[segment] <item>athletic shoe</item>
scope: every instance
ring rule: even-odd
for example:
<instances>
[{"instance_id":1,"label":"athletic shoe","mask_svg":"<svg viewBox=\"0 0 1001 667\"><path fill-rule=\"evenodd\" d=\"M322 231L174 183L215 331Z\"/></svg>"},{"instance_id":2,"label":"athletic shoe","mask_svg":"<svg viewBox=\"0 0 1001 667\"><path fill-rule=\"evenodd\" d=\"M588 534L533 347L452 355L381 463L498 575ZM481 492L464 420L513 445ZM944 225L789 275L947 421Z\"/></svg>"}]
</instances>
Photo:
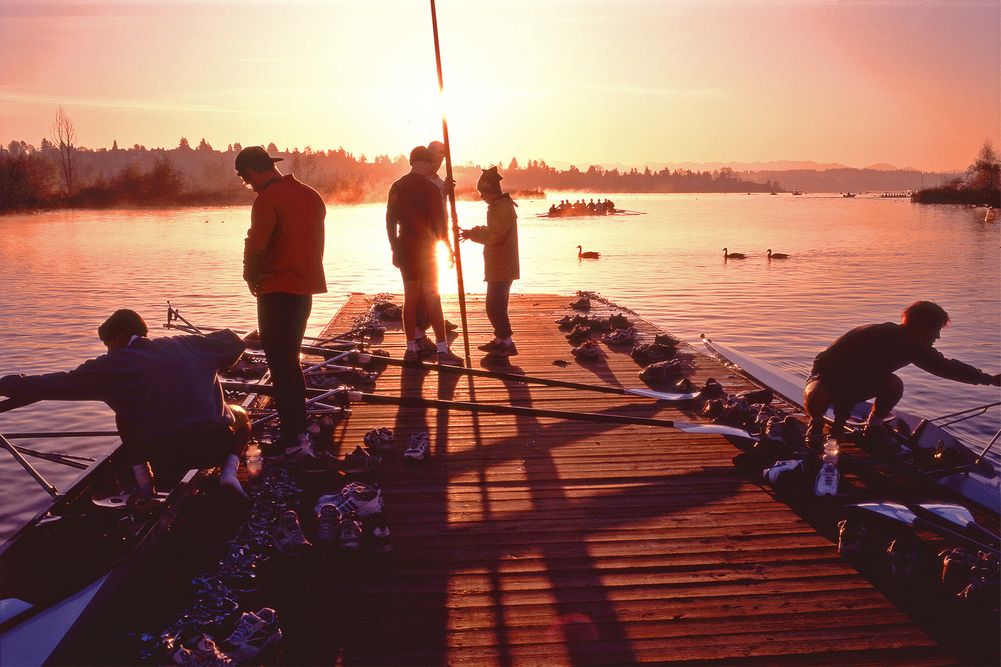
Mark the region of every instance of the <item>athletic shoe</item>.
<instances>
[{"instance_id":1,"label":"athletic shoe","mask_svg":"<svg viewBox=\"0 0 1001 667\"><path fill-rule=\"evenodd\" d=\"M367 432L363 439L366 446L373 451L382 452L392 451L394 447L394 435L392 429L381 427Z\"/></svg>"},{"instance_id":2,"label":"athletic shoe","mask_svg":"<svg viewBox=\"0 0 1001 667\"><path fill-rule=\"evenodd\" d=\"M625 329L617 329L602 336L602 340L608 345L619 345L632 344L635 342L636 334L636 330L630 327Z\"/></svg>"},{"instance_id":3,"label":"athletic shoe","mask_svg":"<svg viewBox=\"0 0 1001 667\"><path fill-rule=\"evenodd\" d=\"M444 352L438 352L437 357L437 363L441 365L463 366L464 364L462 359L450 351L446 351Z\"/></svg>"},{"instance_id":4,"label":"athletic shoe","mask_svg":"<svg viewBox=\"0 0 1001 667\"><path fill-rule=\"evenodd\" d=\"M591 306L589 297L583 296L574 302L569 305L570 309L585 311L589 311Z\"/></svg>"},{"instance_id":5,"label":"athletic shoe","mask_svg":"<svg viewBox=\"0 0 1001 667\"><path fill-rule=\"evenodd\" d=\"M193 649L189 649L178 641L170 654L172 661L175 665L183 665L192 667L231 665L235 662L220 650L213 639L208 635L203 634L198 639Z\"/></svg>"},{"instance_id":6,"label":"athletic shoe","mask_svg":"<svg viewBox=\"0 0 1001 667\"><path fill-rule=\"evenodd\" d=\"M311 436L307 433L302 433L298 436L296 445L284 448L284 457L286 461L295 463L307 459L311 459L316 457Z\"/></svg>"},{"instance_id":7,"label":"athletic shoe","mask_svg":"<svg viewBox=\"0 0 1001 667\"><path fill-rule=\"evenodd\" d=\"M417 352L419 357L424 357L433 355L437 353L437 347L435 343L430 340L426 335L420 338L415 340L418 349Z\"/></svg>"},{"instance_id":8,"label":"athletic shoe","mask_svg":"<svg viewBox=\"0 0 1001 667\"><path fill-rule=\"evenodd\" d=\"M380 514L372 518L367 527L366 535L368 548L377 552L388 552L393 549L389 527L384 517Z\"/></svg>"},{"instance_id":9,"label":"athletic shoe","mask_svg":"<svg viewBox=\"0 0 1001 667\"><path fill-rule=\"evenodd\" d=\"M379 485L359 482L351 482L343 487L339 493L321 496L316 507L317 514L325 503L334 504L342 515L353 515L361 518L377 514L383 510L383 499Z\"/></svg>"},{"instance_id":10,"label":"athletic shoe","mask_svg":"<svg viewBox=\"0 0 1001 667\"><path fill-rule=\"evenodd\" d=\"M340 547L348 550L355 551L361 547L363 528L361 522L357 519L350 516L345 516L341 522L339 543Z\"/></svg>"},{"instance_id":11,"label":"athletic shoe","mask_svg":"<svg viewBox=\"0 0 1001 667\"><path fill-rule=\"evenodd\" d=\"M571 353L579 359L597 359L603 356L603 354L598 346L596 341L590 340L586 340L578 346L571 348Z\"/></svg>"},{"instance_id":12,"label":"athletic shoe","mask_svg":"<svg viewBox=\"0 0 1001 667\"><path fill-rule=\"evenodd\" d=\"M410 462L420 462L425 461L428 457L430 452L429 443L429 436L427 432L420 432L410 436L408 446L404 454L404 460Z\"/></svg>"},{"instance_id":13,"label":"athletic shoe","mask_svg":"<svg viewBox=\"0 0 1001 667\"><path fill-rule=\"evenodd\" d=\"M317 512L318 520L314 536L316 542L327 544L332 544L338 537L339 529L342 517L341 513L336 505L332 503L324 503Z\"/></svg>"},{"instance_id":14,"label":"athletic shoe","mask_svg":"<svg viewBox=\"0 0 1001 667\"><path fill-rule=\"evenodd\" d=\"M282 639L282 632L278 625L277 616L274 610L270 608L265 608L256 613L246 612L242 614L235 628L228 638L222 644L227 656L236 663L244 663L255 658Z\"/></svg>"},{"instance_id":15,"label":"athletic shoe","mask_svg":"<svg viewBox=\"0 0 1001 667\"><path fill-rule=\"evenodd\" d=\"M378 468L382 461L381 457L373 455L359 445L352 453L345 455L341 471L344 474L364 474L372 471Z\"/></svg>"},{"instance_id":16,"label":"athletic shoe","mask_svg":"<svg viewBox=\"0 0 1001 667\"><path fill-rule=\"evenodd\" d=\"M495 339L484 344L477 346L477 349L484 352L492 352L500 346L501 342Z\"/></svg>"},{"instance_id":17,"label":"athletic shoe","mask_svg":"<svg viewBox=\"0 0 1001 667\"><path fill-rule=\"evenodd\" d=\"M502 342L497 345L494 350L490 351L488 355L489 357L498 358L503 358L517 355L518 351L516 345L513 343L504 343Z\"/></svg>"},{"instance_id":18,"label":"athletic shoe","mask_svg":"<svg viewBox=\"0 0 1001 667\"><path fill-rule=\"evenodd\" d=\"M816 496L832 496L837 495L839 483L839 472L836 466L832 463L824 463L817 475L814 488Z\"/></svg>"},{"instance_id":19,"label":"athletic shoe","mask_svg":"<svg viewBox=\"0 0 1001 667\"><path fill-rule=\"evenodd\" d=\"M290 509L283 512L278 518L276 524L272 530L272 537L275 544L281 553L290 556L298 555L311 545L304 535L297 515L294 510Z\"/></svg>"},{"instance_id":20,"label":"athletic shoe","mask_svg":"<svg viewBox=\"0 0 1001 667\"><path fill-rule=\"evenodd\" d=\"M628 329L632 327L632 322L623 314L613 314L608 319L609 325L616 329Z\"/></svg>"},{"instance_id":21,"label":"athletic shoe","mask_svg":"<svg viewBox=\"0 0 1001 667\"><path fill-rule=\"evenodd\" d=\"M420 360L420 355L418 351L407 349L404 353L403 358L402 358L404 362L414 362Z\"/></svg>"}]
</instances>

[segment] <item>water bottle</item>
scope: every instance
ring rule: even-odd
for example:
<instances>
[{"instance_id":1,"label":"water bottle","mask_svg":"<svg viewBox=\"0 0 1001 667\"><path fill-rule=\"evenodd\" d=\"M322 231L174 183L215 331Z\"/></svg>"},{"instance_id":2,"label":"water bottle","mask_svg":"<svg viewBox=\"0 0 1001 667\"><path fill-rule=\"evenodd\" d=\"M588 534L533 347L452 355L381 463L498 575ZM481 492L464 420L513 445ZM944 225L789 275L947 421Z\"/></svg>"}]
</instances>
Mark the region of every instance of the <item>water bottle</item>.
<instances>
[{"instance_id":1,"label":"water bottle","mask_svg":"<svg viewBox=\"0 0 1001 667\"><path fill-rule=\"evenodd\" d=\"M816 479L815 488L815 496L833 496L837 494L840 479L840 475L837 466L840 447L836 438L830 438L824 443L823 462Z\"/></svg>"},{"instance_id":2,"label":"water bottle","mask_svg":"<svg viewBox=\"0 0 1001 667\"><path fill-rule=\"evenodd\" d=\"M247 448L245 456L247 474L252 479L257 477L260 473L262 469L262 458L261 451L256 441L251 441Z\"/></svg>"}]
</instances>

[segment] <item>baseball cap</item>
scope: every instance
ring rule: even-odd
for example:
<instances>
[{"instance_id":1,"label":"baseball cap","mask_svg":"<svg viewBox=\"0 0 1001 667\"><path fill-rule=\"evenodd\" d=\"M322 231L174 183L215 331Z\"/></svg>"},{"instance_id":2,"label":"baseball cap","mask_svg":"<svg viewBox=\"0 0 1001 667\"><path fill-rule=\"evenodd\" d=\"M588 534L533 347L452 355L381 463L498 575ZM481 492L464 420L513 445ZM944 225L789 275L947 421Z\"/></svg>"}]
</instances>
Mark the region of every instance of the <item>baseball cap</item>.
<instances>
[{"instance_id":1,"label":"baseball cap","mask_svg":"<svg viewBox=\"0 0 1001 667\"><path fill-rule=\"evenodd\" d=\"M280 157L271 157L267 152L263 146L249 146L242 149L235 158L235 167L238 172L246 168L254 169L256 171L265 171L271 169L274 163L284 160Z\"/></svg>"}]
</instances>

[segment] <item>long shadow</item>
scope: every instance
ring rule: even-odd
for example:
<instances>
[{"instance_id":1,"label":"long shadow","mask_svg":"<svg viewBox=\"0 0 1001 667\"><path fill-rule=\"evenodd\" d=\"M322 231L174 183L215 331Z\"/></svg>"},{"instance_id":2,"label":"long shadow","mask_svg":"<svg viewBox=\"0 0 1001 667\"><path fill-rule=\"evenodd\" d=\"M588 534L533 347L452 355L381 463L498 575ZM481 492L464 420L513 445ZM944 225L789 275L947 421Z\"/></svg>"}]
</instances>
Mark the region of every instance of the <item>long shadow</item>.
<instances>
[{"instance_id":1,"label":"long shadow","mask_svg":"<svg viewBox=\"0 0 1001 667\"><path fill-rule=\"evenodd\" d=\"M605 357L601 357L597 359L591 359L577 362L577 365L594 374L605 383L612 386L621 387L623 386L619 379L611 369Z\"/></svg>"},{"instance_id":2,"label":"long shadow","mask_svg":"<svg viewBox=\"0 0 1001 667\"><path fill-rule=\"evenodd\" d=\"M565 547L554 550L550 543L542 543L540 547L555 599L555 607L558 617L557 626L550 631L562 637L574 665L603 664L634 664L636 659L623 628L617 619L612 601L606 597L600 574L584 543L577 541L572 544L568 554ZM526 483L532 496L533 509L544 512L565 508L572 504L566 496L562 485L552 486L543 482L558 477L558 471L554 461L547 451L545 456L525 457ZM504 383L512 405L532 407L531 389L523 383L508 381ZM536 417L517 415L516 421L518 437L543 430ZM575 590L583 587L591 588L600 592L598 598L584 603L574 597ZM572 572L561 567L561 562L568 558L578 563L580 568ZM604 644L604 650L599 656L593 649L595 640ZM545 498L540 495L540 486L546 486L549 492ZM521 368L511 367L508 372L523 373Z\"/></svg>"}]
</instances>

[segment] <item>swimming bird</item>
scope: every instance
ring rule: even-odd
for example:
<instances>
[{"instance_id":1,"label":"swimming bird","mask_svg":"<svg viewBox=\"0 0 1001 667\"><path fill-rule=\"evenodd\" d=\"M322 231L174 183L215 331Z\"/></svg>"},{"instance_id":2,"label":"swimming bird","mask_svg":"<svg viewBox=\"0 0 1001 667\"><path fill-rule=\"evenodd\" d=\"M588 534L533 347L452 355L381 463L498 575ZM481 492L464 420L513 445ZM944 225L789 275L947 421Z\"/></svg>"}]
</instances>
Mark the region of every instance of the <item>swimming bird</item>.
<instances>
[{"instance_id":1,"label":"swimming bird","mask_svg":"<svg viewBox=\"0 0 1001 667\"><path fill-rule=\"evenodd\" d=\"M789 258L789 255L785 253L773 253L771 249L767 249L767 256L769 260L774 259L785 259Z\"/></svg>"},{"instance_id":2,"label":"swimming bird","mask_svg":"<svg viewBox=\"0 0 1001 667\"><path fill-rule=\"evenodd\" d=\"M746 255L742 253L735 253L737 252L732 253L728 252L728 248L723 248L723 253L724 259L745 259Z\"/></svg>"},{"instance_id":3,"label":"swimming bird","mask_svg":"<svg viewBox=\"0 0 1001 667\"><path fill-rule=\"evenodd\" d=\"M582 246L578 244L578 259L597 259L600 257L600 253L592 251L584 252L582 250Z\"/></svg>"}]
</instances>

